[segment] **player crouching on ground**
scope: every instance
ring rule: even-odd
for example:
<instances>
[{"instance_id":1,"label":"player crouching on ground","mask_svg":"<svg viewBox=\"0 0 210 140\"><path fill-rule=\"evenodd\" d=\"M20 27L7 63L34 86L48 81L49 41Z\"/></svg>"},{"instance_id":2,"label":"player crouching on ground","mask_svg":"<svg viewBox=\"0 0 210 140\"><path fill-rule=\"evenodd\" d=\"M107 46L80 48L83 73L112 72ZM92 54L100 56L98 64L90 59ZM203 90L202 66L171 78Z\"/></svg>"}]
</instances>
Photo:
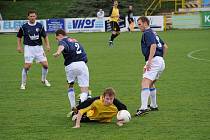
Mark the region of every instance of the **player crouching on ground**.
<instances>
[{"instance_id":1,"label":"player crouching on ground","mask_svg":"<svg viewBox=\"0 0 210 140\"><path fill-rule=\"evenodd\" d=\"M116 116L118 111L123 110L127 110L127 109L126 105L125 105L115 98L116 94L114 89L112 88L106 88L103 93L103 95L89 99L77 106L78 113L77 114L73 116L72 121L76 120L76 123L74 127L72 128L80 128L80 122L111 122L113 117ZM124 121L117 121L117 125L122 126L124 122Z\"/></svg>"}]
</instances>

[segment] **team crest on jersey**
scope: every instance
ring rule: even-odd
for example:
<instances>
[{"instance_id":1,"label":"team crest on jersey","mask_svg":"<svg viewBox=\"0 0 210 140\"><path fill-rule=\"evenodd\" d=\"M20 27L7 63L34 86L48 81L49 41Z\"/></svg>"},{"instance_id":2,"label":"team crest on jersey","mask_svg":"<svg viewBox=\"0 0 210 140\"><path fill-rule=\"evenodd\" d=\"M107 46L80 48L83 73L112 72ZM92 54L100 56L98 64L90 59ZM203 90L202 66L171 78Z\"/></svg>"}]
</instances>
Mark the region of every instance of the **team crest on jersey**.
<instances>
[{"instance_id":1,"label":"team crest on jersey","mask_svg":"<svg viewBox=\"0 0 210 140\"><path fill-rule=\"evenodd\" d=\"M36 32L39 32L39 28L36 28Z\"/></svg>"}]
</instances>

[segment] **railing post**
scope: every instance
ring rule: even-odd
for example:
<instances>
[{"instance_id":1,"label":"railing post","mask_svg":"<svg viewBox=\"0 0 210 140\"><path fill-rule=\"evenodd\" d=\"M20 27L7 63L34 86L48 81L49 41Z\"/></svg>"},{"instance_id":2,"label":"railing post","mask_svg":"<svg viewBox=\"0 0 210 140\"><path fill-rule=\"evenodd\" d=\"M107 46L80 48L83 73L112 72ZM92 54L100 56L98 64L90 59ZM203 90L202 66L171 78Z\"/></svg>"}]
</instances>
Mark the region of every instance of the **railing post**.
<instances>
[{"instance_id":1,"label":"railing post","mask_svg":"<svg viewBox=\"0 0 210 140\"><path fill-rule=\"evenodd\" d=\"M186 7L185 6L185 0L182 0L182 8Z\"/></svg>"},{"instance_id":2,"label":"railing post","mask_svg":"<svg viewBox=\"0 0 210 140\"><path fill-rule=\"evenodd\" d=\"M162 5L161 6L162 0L159 0L160 9Z\"/></svg>"}]
</instances>

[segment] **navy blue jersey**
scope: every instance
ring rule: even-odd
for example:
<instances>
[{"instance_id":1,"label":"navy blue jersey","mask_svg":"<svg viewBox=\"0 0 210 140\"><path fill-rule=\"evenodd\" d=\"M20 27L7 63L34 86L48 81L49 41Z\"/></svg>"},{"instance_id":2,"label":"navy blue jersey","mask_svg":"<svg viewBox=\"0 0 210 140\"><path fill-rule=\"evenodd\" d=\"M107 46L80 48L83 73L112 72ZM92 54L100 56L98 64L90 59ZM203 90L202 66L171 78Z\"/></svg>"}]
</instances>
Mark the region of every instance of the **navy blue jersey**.
<instances>
[{"instance_id":1,"label":"navy blue jersey","mask_svg":"<svg viewBox=\"0 0 210 140\"><path fill-rule=\"evenodd\" d=\"M18 39L19 38L22 38L23 35L24 39L23 44L25 45L34 46L38 45L42 45L42 41L41 37L46 37L46 33L44 29L44 27L41 23L37 22L36 21L35 25L32 25L28 23L23 24L20 28L17 34Z\"/></svg>"},{"instance_id":2,"label":"navy blue jersey","mask_svg":"<svg viewBox=\"0 0 210 140\"><path fill-rule=\"evenodd\" d=\"M155 55L153 56L159 56L163 57L163 47L164 43L157 34L156 32L149 28L150 29L147 29L143 32L141 42L141 49L146 61L149 59L150 49L150 48L152 44L156 44L157 45Z\"/></svg>"},{"instance_id":3,"label":"navy blue jersey","mask_svg":"<svg viewBox=\"0 0 210 140\"><path fill-rule=\"evenodd\" d=\"M72 62L85 61L83 62L87 63L87 56L82 45L77 41L74 39L68 38L70 37L66 37L64 38L60 41L59 42L59 46L64 46L64 50L62 52L64 59L65 59L64 64L66 66L72 63Z\"/></svg>"}]
</instances>

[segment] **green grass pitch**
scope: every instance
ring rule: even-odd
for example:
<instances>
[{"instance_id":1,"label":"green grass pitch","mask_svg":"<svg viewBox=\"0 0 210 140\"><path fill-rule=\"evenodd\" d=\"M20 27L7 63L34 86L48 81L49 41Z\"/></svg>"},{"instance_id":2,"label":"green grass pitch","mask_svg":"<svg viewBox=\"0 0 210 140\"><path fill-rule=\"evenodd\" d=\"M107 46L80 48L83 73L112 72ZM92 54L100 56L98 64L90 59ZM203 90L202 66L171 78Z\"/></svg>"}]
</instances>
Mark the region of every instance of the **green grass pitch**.
<instances>
[{"instance_id":1,"label":"green grass pitch","mask_svg":"<svg viewBox=\"0 0 210 140\"><path fill-rule=\"evenodd\" d=\"M210 139L210 41L209 34L210 30L186 30L182 31L174 30L176 31L159 32L159 34L167 43L169 47L167 55L165 59L166 63L166 68L161 78L157 84L158 92L158 103L160 111L156 112L152 112L141 118L134 118L127 124L122 127L116 126L115 121L109 124L87 123L82 123L81 129L72 129L73 123L65 117L69 110L69 105L67 95L67 87L62 56L56 60L52 55L58 46L53 33L49 35L50 42L52 50L47 54L49 63L49 72L48 79L53 86L49 88L43 86L40 81L41 77L41 69L40 65L34 63L29 73L27 85L25 92L19 89L23 62L23 55L16 52L16 34L1 34L0 37L0 65L0 140L13 140L17 139L24 140L41 140L45 139L54 140L84 140L126 140L130 139L135 140L205 140ZM140 86L140 82L142 75L142 68L144 64L144 59L140 50L140 44L141 32L135 32L133 33L122 33L115 41L114 48L108 48L108 39L111 33L84 33L70 34L82 43L88 55L89 60L88 64L90 73L90 86L93 96L97 96L101 94L104 88L111 86L116 89L118 98L127 105L129 111L133 114L139 106ZM78 87L76 86L76 94L80 93ZM192 58L188 57L188 53Z\"/></svg>"}]
</instances>

